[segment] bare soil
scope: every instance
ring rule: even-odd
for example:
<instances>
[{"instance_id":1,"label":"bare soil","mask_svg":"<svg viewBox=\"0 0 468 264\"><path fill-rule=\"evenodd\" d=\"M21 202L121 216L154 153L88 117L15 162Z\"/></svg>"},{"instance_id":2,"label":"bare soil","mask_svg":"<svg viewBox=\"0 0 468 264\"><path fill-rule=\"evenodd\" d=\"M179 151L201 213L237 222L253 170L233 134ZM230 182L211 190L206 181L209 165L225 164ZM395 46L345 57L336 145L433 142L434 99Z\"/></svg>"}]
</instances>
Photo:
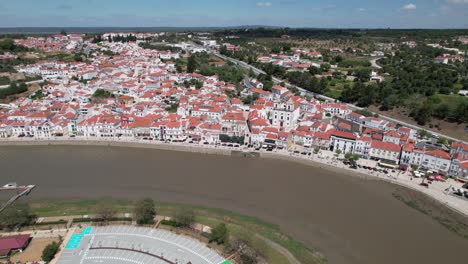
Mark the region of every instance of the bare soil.
<instances>
[{"instance_id":1,"label":"bare soil","mask_svg":"<svg viewBox=\"0 0 468 264\"><path fill-rule=\"evenodd\" d=\"M16 100L18 98L23 97L27 97L34 93L36 90L40 88L40 85L36 83L28 85L28 90L23 93L19 94L11 95L4 99L0 99L0 103L9 103Z\"/></svg>"},{"instance_id":2,"label":"bare soil","mask_svg":"<svg viewBox=\"0 0 468 264\"><path fill-rule=\"evenodd\" d=\"M42 252L47 245L55 241L55 242L59 242L59 238L33 238L26 250L21 253L18 253L11 257L10 261L14 263L18 263L16 262L22 263L33 262L42 260L41 258Z\"/></svg>"},{"instance_id":3,"label":"bare soil","mask_svg":"<svg viewBox=\"0 0 468 264\"><path fill-rule=\"evenodd\" d=\"M466 141L468 141L468 133L464 131L465 128L468 124L464 123L458 124L459 123L448 122L443 120L439 120L434 118L430 123L423 126L420 125L409 116L409 110L402 108L396 108L389 111L380 111L376 106L372 106L368 109L377 113L394 118L408 123L416 125L435 132L448 135L449 136Z\"/></svg>"},{"instance_id":4,"label":"bare soil","mask_svg":"<svg viewBox=\"0 0 468 264\"><path fill-rule=\"evenodd\" d=\"M42 147L2 147L0 149L0 166L7 182L13 180L22 184L36 184L37 188L23 201L51 199L100 199L105 198L137 200L146 197L163 202L196 204L214 208L220 208L256 217L279 226L285 232L311 248L323 253L331 263L345 264L436 263L465 263L468 240L446 227L459 226L444 212L432 214L439 217L441 221L413 209L396 199L393 195L400 187L383 182L352 177L350 172L330 169L322 165L312 166L281 160L214 155L131 148L46 146Z\"/></svg>"}]
</instances>

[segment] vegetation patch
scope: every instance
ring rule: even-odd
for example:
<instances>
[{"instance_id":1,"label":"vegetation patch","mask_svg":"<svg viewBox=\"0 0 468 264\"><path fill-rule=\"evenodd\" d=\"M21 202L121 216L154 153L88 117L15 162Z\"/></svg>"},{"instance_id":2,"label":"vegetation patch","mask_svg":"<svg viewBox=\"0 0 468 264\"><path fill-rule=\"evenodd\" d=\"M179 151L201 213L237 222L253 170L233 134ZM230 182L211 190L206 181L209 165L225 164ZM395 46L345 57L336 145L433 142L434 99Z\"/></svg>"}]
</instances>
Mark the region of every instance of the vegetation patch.
<instances>
[{"instance_id":1,"label":"vegetation patch","mask_svg":"<svg viewBox=\"0 0 468 264\"><path fill-rule=\"evenodd\" d=\"M424 194L419 193L409 190L399 189L392 193L393 197L404 203L410 207L430 217L449 230L458 235L468 240L468 220L463 216L453 211L445 206L429 197L425 197Z\"/></svg>"},{"instance_id":2,"label":"vegetation patch","mask_svg":"<svg viewBox=\"0 0 468 264\"><path fill-rule=\"evenodd\" d=\"M214 238L206 234L207 239L213 239L214 242L219 241L225 242L224 229L220 224L225 224L229 238L224 245L227 251L232 247L237 247L243 243L255 249L257 256L263 258L269 263L278 264L289 263L286 257L266 243L266 242L254 234L258 234L280 245L289 251L302 263L326 263L326 259L317 252L308 248L301 243L282 233L280 229L275 225L270 224L253 217L237 214L226 210L197 206L168 203L156 203L154 208L158 215L170 216L173 218L169 221L162 221L161 224L169 226L180 226L184 223L197 222L215 228L219 229ZM98 214L102 213L102 208L111 206L114 213L126 213L136 211L135 204L142 205L142 201L135 203L131 201L106 199L98 200L77 200L55 201L44 201L30 202L31 211L41 217L45 216ZM145 212L139 215L147 215L151 213L150 206L144 206L146 210L138 209ZM246 260L250 256L248 248L242 254Z\"/></svg>"}]
</instances>

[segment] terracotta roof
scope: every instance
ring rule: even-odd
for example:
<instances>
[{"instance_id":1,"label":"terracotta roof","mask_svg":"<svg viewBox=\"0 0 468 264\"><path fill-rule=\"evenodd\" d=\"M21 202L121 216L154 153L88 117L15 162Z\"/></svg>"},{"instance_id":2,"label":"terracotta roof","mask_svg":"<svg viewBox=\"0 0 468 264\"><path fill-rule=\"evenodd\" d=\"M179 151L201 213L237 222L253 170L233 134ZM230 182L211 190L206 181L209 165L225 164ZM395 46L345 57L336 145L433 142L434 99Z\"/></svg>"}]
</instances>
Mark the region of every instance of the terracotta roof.
<instances>
[{"instance_id":1,"label":"terracotta roof","mask_svg":"<svg viewBox=\"0 0 468 264\"><path fill-rule=\"evenodd\" d=\"M345 132L336 130L331 130L330 132L331 136L339 137L348 139L352 139L355 140L356 138L357 137L353 135L353 134L349 132Z\"/></svg>"},{"instance_id":2,"label":"terracotta roof","mask_svg":"<svg viewBox=\"0 0 468 264\"><path fill-rule=\"evenodd\" d=\"M450 160L450 154L441 150L437 149L424 153L431 156L448 160Z\"/></svg>"},{"instance_id":3,"label":"terracotta roof","mask_svg":"<svg viewBox=\"0 0 468 264\"><path fill-rule=\"evenodd\" d=\"M452 144L452 148L460 148L464 150L464 151L468 151L468 144L467 144L460 142L453 142Z\"/></svg>"},{"instance_id":4,"label":"terracotta roof","mask_svg":"<svg viewBox=\"0 0 468 264\"><path fill-rule=\"evenodd\" d=\"M399 145L390 142L372 141L371 144L371 148L377 149L381 149L395 152L399 152L400 150L401 149Z\"/></svg>"},{"instance_id":5,"label":"terracotta roof","mask_svg":"<svg viewBox=\"0 0 468 264\"><path fill-rule=\"evenodd\" d=\"M0 240L0 250L9 250L20 249L24 247L28 242L30 238L30 235L25 234L27 235L20 235L5 237L1 237Z\"/></svg>"}]
</instances>

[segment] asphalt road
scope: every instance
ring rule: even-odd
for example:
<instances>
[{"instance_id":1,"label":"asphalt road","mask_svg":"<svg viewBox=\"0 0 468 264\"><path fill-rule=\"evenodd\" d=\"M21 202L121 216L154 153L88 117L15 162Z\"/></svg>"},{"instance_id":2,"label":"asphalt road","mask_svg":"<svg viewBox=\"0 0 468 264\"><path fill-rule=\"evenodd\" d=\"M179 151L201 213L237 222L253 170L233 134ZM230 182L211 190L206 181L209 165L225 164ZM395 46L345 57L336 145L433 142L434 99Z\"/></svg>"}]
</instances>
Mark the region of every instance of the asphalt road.
<instances>
[{"instance_id":1,"label":"asphalt road","mask_svg":"<svg viewBox=\"0 0 468 264\"><path fill-rule=\"evenodd\" d=\"M42 80L38 80L27 82L24 84L29 84L40 83L44 81L45 80L40 79ZM9 87L11 85L2 85L1 84L0 89L4 89Z\"/></svg>"},{"instance_id":2,"label":"asphalt road","mask_svg":"<svg viewBox=\"0 0 468 264\"><path fill-rule=\"evenodd\" d=\"M443 134L431 131L421 127L411 124L383 115L379 113L371 112L373 114L378 114L380 118L395 123L418 130L423 130L428 132L433 135L446 138L452 140L467 143L466 141ZM300 91L302 95L309 96L332 102L338 102L343 103L336 99L319 94L312 92L306 90L302 88L295 85L291 84L284 80L274 77L272 77L273 82L278 83L284 83L287 88L296 88ZM211 52L212 54L221 58L221 59L230 61L240 66L253 71L256 75L262 74L266 74L265 72L253 66L246 63L220 54L216 52ZM351 110L363 110L364 108L351 104L345 103Z\"/></svg>"}]
</instances>

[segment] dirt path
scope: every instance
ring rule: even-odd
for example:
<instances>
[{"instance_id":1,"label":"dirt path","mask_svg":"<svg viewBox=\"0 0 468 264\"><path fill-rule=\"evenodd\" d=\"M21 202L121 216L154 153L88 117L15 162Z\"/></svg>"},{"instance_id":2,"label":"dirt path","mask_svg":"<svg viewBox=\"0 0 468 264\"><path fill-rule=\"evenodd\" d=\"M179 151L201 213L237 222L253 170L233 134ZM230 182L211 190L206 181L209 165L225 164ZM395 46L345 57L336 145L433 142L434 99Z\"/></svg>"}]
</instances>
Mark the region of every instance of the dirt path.
<instances>
[{"instance_id":1,"label":"dirt path","mask_svg":"<svg viewBox=\"0 0 468 264\"><path fill-rule=\"evenodd\" d=\"M282 254L288 259L289 263L294 264L301 264L294 256L294 255L287 250L287 249L280 245L258 234L256 234L256 236L264 241L270 246Z\"/></svg>"}]
</instances>

